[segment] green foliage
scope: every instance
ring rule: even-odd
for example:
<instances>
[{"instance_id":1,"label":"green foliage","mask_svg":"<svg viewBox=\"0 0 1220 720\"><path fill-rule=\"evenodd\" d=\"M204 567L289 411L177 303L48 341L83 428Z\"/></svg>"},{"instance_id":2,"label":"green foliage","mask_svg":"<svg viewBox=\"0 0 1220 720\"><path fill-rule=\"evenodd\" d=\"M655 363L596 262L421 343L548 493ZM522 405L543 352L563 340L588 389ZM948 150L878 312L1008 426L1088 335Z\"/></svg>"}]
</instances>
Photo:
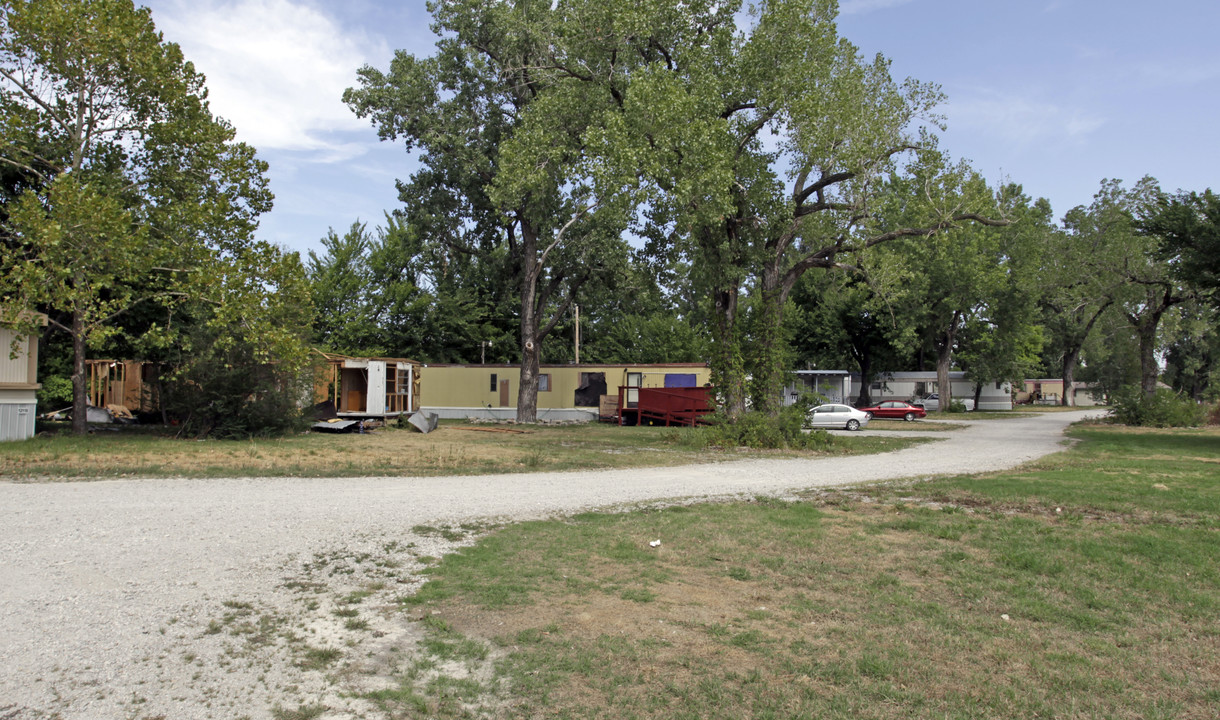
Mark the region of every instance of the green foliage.
<instances>
[{"instance_id":1,"label":"green foliage","mask_svg":"<svg viewBox=\"0 0 1220 720\"><path fill-rule=\"evenodd\" d=\"M69 378L61 376L50 376L46 377L40 377L41 387L36 393L37 402L40 407L40 412L60 408L72 402L72 383Z\"/></svg>"},{"instance_id":2,"label":"green foliage","mask_svg":"<svg viewBox=\"0 0 1220 720\"><path fill-rule=\"evenodd\" d=\"M1171 263L1178 277L1202 291L1212 294L1213 299L1220 301L1220 257L1220 196L1209 189L1202 192L1180 192L1174 195L1162 194L1154 205L1146 208L1137 221L1141 231L1160 239L1159 255Z\"/></svg>"},{"instance_id":3,"label":"green foliage","mask_svg":"<svg viewBox=\"0 0 1220 720\"><path fill-rule=\"evenodd\" d=\"M1115 422L1127 425L1165 428L1170 427L1195 427L1205 424L1207 417L1207 409L1192 399L1180 395L1170 390L1159 388L1151 395L1144 392L1137 386L1127 386L1114 393L1111 401L1113 418Z\"/></svg>"},{"instance_id":4,"label":"green foliage","mask_svg":"<svg viewBox=\"0 0 1220 720\"><path fill-rule=\"evenodd\" d=\"M803 427L809 405L806 401L783 408L777 415L761 412L746 412L734 420L722 415L717 416L710 425L695 430L699 441L709 446L727 448L746 447L756 449L788 449L819 450L826 449L833 441L830 435L822 430L806 431Z\"/></svg>"},{"instance_id":5,"label":"green foliage","mask_svg":"<svg viewBox=\"0 0 1220 720\"><path fill-rule=\"evenodd\" d=\"M0 298L6 305L47 308L51 324L73 338L75 428L85 431L83 359L89 346L97 347L118 333L116 322L135 308L160 307L169 318L183 298L204 298L223 321L240 314L249 327L264 327L274 335L284 332L265 322L264 308L275 305L276 285L265 285L261 262L279 251L250 240L260 214L272 206L265 165L248 146L234 141L234 128L209 114L203 80L174 44L162 40L146 8L136 8L130 0L6 0L0 3L0 164L23 175L19 181L6 180L3 235L6 239L0 253ZM171 347L182 324L170 320L144 325L152 346ZM242 282L232 275L238 267L248 272Z\"/></svg>"},{"instance_id":6,"label":"green foliage","mask_svg":"<svg viewBox=\"0 0 1220 720\"><path fill-rule=\"evenodd\" d=\"M243 439L279 436L304 429L308 421L304 414L315 376L313 367L304 364L270 363L263 361L255 343L248 341L219 342L217 335L200 328L191 339L197 354L169 376L162 398L166 412L181 423L181 433L188 436L222 439Z\"/></svg>"},{"instance_id":7,"label":"green foliage","mask_svg":"<svg viewBox=\"0 0 1220 720\"><path fill-rule=\"evenodd\" d=\"M949 413L963 413L967 412L967 408L964 402L960 400L952 399L945 411Z\"/></svg>"}]
</instances>

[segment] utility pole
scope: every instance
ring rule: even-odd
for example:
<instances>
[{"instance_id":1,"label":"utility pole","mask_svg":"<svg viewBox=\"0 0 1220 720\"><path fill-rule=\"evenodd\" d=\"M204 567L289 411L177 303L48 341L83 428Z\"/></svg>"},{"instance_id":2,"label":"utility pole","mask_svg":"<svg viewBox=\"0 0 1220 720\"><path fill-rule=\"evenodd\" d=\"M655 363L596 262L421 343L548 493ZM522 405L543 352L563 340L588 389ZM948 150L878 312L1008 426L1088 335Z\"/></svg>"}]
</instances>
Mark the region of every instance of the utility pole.
<instances>
[{"instance_id":1,"label":"utility pole","mask_svg":"<svg viewBox=\"0 0 1220 720\"><path fill-rule=\"evenodd\" d=\"M580 361L580 325L579 306L574 303L575 315L575 364L579 365Z\"/></svg>"}]
</instances>

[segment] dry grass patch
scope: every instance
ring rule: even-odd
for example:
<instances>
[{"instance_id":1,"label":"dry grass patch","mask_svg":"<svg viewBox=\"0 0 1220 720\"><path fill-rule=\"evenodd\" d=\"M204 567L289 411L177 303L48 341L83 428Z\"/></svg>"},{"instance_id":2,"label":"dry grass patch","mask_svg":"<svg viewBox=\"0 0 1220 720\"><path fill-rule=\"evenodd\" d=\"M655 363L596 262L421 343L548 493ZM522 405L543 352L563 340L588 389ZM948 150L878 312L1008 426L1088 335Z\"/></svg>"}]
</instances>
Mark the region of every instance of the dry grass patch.
<instances>
[{"instance_id":1,"label":"dry grass patch","mask_svg":"<svg viewBox=\"0 0 1220 720\"><path fill-rule=\"evenodd\" d=\"M719 450L687 446L681 442L685 428L621 427L603 424L516 427L517 432L481 432L488 426L446 422L429 435L405 429L387 428L364 434L306 433L285 438L238 441L175 439L164 430L139 427L99 431L90 436L50 435L24 442L0 444L0 476L18 479L184 476L190 477L276 476L325 477L384 475L421 476L668 466L740 459L747 456L810 456L818 454L863 454L899 449L919 441L905 438L853 438L854 442L832 441L827 453Z\"/></svg>"}]
</instances>

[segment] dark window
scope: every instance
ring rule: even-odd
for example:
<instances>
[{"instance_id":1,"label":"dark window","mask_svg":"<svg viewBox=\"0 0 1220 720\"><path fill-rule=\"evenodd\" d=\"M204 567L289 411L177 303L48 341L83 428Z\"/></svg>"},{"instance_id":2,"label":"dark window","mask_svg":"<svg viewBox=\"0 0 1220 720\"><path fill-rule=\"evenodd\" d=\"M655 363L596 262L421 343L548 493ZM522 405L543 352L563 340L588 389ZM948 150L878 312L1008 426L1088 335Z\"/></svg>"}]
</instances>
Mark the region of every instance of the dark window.
<instances>
[{"instance_id":1,"label":"dark window","mask_svg":"<svg viewBox=\"0 0 1220 720\"><path fill-rule=\"evenodd\" d=\"M606 394L606 381L604 372L592 373L581 372L580 383L574 394L574 407L599 407L600 396Z\"/></svg>"},{"instance_id":2,"label":"dark window","mask_svg":"<svg viewBox=\"0 0 1220 720\"><path fill-rule=\"evenodd\" d=\"M684 373L666 373L664 380L664 386L667 388L691 388L696 387L696 375L692 373L688 374Z\"/></svg>"},{"instance_id":3,"label":"dark window","mask_svg":"<svg viewBox=\"0 0 1220 720\"><path fill-rule=\"evenodd\" d=\"M494 392L497 390L497 374L493 373L490 376L490 384L489 391Z\"/></svg>"}]
</instances>

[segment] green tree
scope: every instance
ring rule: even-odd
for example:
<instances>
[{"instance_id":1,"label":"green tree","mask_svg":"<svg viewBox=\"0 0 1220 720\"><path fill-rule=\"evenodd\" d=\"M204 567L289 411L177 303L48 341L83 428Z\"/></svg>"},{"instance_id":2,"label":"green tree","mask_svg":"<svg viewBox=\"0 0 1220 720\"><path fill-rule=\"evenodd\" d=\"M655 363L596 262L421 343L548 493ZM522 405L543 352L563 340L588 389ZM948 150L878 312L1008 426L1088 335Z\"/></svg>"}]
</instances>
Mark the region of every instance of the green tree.
<instances>
[{"instance_id":1,"label":"green tree","mask_svg":"<svg viewBox=\"0 0 1220 720\"><path fill-rule=\"evenodd\" d=\"M0 297L6 305L46 307L64 313L65 321L52 321L73 338L74 430L85 431L85 348L113 334L115 319L142 303L194 296L210 298L217 321L244 314L241 328L250 334L264 329L279 337L263 310L277 303L275 280L262 271L276 250L250 240L258 215L271 207L264 165L247 145L233 142L233 128L208 112L204 81L173 43L165 42L154 27L147 9L136 9L129 0L0 0L0 163L26 174L32 181L7 208L7 241L1 264ZM238 267L251 274L236 283L232 272ZM239 308L222 304L233 299L246 304ZM164 336L166 326L151 329Z\"/></svg>"},{"instance_id":2,"label":"green tree","mask_svg":"<svg viewBox=\"0 0 1220 720\"><path fill-rule=\"evenodd\" d=\"M1045 283L1039 272L1047 243L1055 232L1050 205L1046 200L1032 201L1018 185L1009 185L999 195L1004 206L998 211L1011 223L1005 227L989 229L996 238L996 268L1002 271L990 286L982 287L980 310L973 314L964 331L958 353L958 361L974 384L976 408L980 403L983 384L1007 382L1018 388L1038 365L1045 338L1039 306Z\"/></svg>"},{"instance_id":3,"label":"green tree","mask_svg":"<svg viewBox=\"0 0 1220 720\"><path fill-rule=\"evenodd\" d=\"M315 339L328 349L347 353L378 354L371 344L373 338L369 336L375 332L369 312L369 292L371 288L371 272L368 266L368 254L371 240L364 223L356 221L342 237L332 229L321 241L323 252L309 251L306 268L311 288L311 294L317 309L314 321Z\"/></svg>"},{"instance_id":4,"label":"green tree","mask_svg":"<svg viewBox=\"0 0 1220 720\"><path fill-rule=\"evenodd\" d=\"M557 76L551 65L552 35L563 11L542 0L490 4L465 0L429 4L439 36L436 56L420 59L399 51L386 74L369 66L360 70L360 87L347 90L345 100L359 116L371 118L383 139L404 139L408 150L419 150L422 169L400 187L408 215L455 255L477 256L481 264L499 266L499 283L515 289L521 371L517 405L518 420L535 421L542 344L568 312L583 284L606 270L602 251L619 243L626 217L615 196L597 197L582 179L582 136L593 117L584 97L545 95ZM526 148L546 147L545 158L527 157ZM546 108L525 118L528 110L545 98Z\"/></svg>"},{"instance_id":5,"label":"green tree","mask_svg":"<svg viewBox=\"0 0 1220 720\"><path fill-rule=\"evenodd\" d=\"M1213 305L1196 301L1184 304L1176 330L1167 343L1164 352L1166 368L1165 377L1167 383L1175 390L1198 401L1215 399L1217 386L1214 380L1220 358L1220 336L1218 310Z\"/></svg>"},{"instance_id":6,"label":"green tree","mask_svg":"<svg viewBox=\"0 0 1220 720\"><path fill-rule=\"evenodd\" d=\"M902 273L893 281L892 304L901 308L900 315L917 329L920 366L926 349L932 354L941 406L947 408L953 397L949 374L955 363L955 356L971 327L980 335L983 327L994 326L1001 313L991 314L995 303L1009 287L1013 258L1006 256L1003 239L1010 229L1001 222L989 221L917 234L910 233L883 248L878 254L892 256L884 262L902 267ZM908 175L892 177L888 182L886 201L877 212L883 226L910 228L912 219L926 213L926 202L944 206L987 205L985 212L994 217L1010 214L1020 205L1019 188L1005 187L992 194L981 177L962 164L950 172L942 171L934 164ZM982 364L982 345L976 355Z\"/></svg>"},{"instance_id":7,"label":"green tree","mask_svg":"<svg viewBox=\"0 0 1220 720\"><path fill-rule=\"evenodd\" d=\"M878 293L874 283L885 285L886 278L879 268L868 267L859 272L839 270L807 275L793 288L792 341L797 354L797 363L810 368L853 368L859 373L861 380L856 404L860 406L872 405L871 383L878 370L892 370L901 367L911 355L910 347L914 333L913 319L901 318L889 296Z\"/></svg>"},{"instance_id":8,"label":"green tree","mask_svg":"<svg viewBox=\"0 0 1220 720\"><path fill-rule=\"evenodd\" d=\"M641 2L628 11L600 3L573 3L572 16L580 18L552 63L564 71L559 81L585 93L597 86L613 110L586 140L608 186L622 186L628 169L642 179L638 195L648 206L646 235L657 245L677 246L692 261L694 281L710 304L714 344L712 359L715 378L730 417L744 410L748 372L754 408L777 412L788 350L783 322L786 303L798 280L812 268L850 267L862 250L906 236L926 237L969 221L983 220L971 195L917 194L909 198L908 226L879 228L872 221L886 175L904 169L906 160L943 172L942 184L954 185L957 168L945 168L917 124L938 122L932 112L941 95L933 85L893 81L885 58L867 60L836 32L835 3L818 0L775 0L743 9L740 2ZM741 322L743 292L750 298L750 338Z\"/></svg>"},{"instance_id":9,"label":"green tree","mask_svg":"<svg viewBox=\"0 0 1220 720\"><path fill-rule=\"evenodd\" d=\"M1159 239L1158 257L1167 261L1178 279L1215 299L1220 299L1220 205L1220 197L1208 189L1201 193L1181 191L1173 195L1161 193L1153 203L1143 207L1136 221L1140 231Z\"/></svg>"}]
</instances>

